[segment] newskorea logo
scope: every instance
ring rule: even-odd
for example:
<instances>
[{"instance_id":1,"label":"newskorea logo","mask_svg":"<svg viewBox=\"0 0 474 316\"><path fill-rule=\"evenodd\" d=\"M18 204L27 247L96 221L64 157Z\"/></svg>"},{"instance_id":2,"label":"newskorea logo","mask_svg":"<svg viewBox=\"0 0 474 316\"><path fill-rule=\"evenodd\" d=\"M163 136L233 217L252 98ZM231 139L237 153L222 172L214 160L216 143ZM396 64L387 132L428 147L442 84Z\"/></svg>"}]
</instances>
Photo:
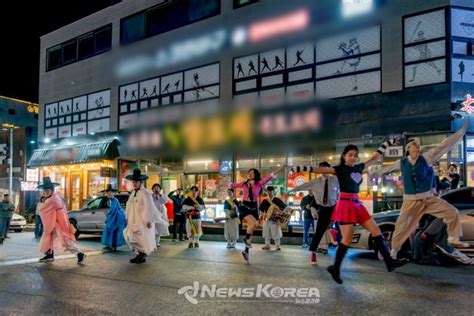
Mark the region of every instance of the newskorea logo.
<instances>
[{"instance_id":1,"label":"newskorea logo","mask_svg":"<svg viewBox=\"0 0 474 316\"><path fill-rule=\"evenodd\" d=\"M183 287L178 290L179 295L184 295L187 300L193 304L199 304L198 298L202 300L216 300L223 299L227 300L231 298L240 299L246 299L259 298L297 303L302 304L316 304L320 302L320 294L318 288L291 288L273 287L272 284L259 284L255 287L232 288L224 287L218 287L214 284L210 286L204 284L200 286L199 282L195 281L193 285Z\"/></svg>"}]
</instances>

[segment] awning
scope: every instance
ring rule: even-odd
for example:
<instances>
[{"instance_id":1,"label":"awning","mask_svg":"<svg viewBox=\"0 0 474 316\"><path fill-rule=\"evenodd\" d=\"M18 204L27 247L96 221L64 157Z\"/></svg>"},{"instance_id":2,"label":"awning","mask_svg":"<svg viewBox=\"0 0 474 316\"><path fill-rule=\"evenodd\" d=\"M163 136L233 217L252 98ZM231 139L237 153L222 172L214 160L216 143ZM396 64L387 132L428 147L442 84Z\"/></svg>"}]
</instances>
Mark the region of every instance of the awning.
<instances>
[{"instance_id":1,"label":"awning","mask_svg":"<svg viewBox=\"0 0 474 316\"><path fill-rule=\"evenodd\" d=\"M119 156L118 145L120 144L118 140L112 139L113 140L84 144L80 145L62 146L46 148L34 150L33 154L28 163L28 167L30 167L76 164L83 163L95 162L103 160L112 160Z\"/></svg>"}]
</instances>

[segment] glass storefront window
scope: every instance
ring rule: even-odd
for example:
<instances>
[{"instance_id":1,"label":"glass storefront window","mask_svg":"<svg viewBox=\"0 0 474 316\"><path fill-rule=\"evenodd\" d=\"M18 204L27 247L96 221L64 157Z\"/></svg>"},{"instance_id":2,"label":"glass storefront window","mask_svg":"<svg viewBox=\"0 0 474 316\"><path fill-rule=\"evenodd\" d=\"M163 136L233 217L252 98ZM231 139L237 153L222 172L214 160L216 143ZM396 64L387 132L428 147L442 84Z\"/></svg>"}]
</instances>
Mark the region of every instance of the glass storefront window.
<instances>
[{"instance_id":1,"label":"glass storefront window","mask_svg":"<svg viewBox=\"0 0 474 316\"><path fill-rule=\"evenodd\" d=\"M243 159L237 160L236 165L236 169L239 170L243 170L247 171L252 168L254 168L258 169L259 167L259 159L257 158L253 159Z\"/></svg>"},{"instance_id":2,"label":"glass storefront window","mask_svg":"<svg viewBox=\"0 0 474 316\"><path fill-rule=\"evenodd\" d=\"M88 182L87 199L91 199L99 195L101 190L105 190L103 189L106 188L106 178L100 176L100 171L95 170L93 171L88 171Z\"/></svg>"}]
</instances>

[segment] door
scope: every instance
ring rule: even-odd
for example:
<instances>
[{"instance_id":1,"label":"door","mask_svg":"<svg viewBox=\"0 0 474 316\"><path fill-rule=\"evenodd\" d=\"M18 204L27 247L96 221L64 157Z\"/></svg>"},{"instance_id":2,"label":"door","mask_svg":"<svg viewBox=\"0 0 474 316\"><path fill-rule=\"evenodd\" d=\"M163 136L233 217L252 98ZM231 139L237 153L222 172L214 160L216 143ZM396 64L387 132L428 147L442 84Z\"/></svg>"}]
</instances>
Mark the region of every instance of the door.
<instances>
[{"instance_id":1,"label":"door","mask_svg":"<svg viewBox=\"0 0 474 316\"><path fill-rule=\"evenodd\" d=\"M71 194L70 195L71 199L70 206L70 210L79 210L82 206L82 172L71 172L70 181Z\"/></svg>"}]
</instances>

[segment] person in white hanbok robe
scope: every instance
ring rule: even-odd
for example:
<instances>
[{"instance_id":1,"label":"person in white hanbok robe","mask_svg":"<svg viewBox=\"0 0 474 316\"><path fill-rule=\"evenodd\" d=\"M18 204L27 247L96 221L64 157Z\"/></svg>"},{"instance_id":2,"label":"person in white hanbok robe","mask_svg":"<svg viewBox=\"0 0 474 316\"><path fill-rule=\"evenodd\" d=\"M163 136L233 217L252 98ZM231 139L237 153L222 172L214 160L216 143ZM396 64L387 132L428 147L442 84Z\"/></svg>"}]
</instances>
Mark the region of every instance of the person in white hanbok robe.
<instances>
[{"instance_id":1,"label":"person in white hanbok robe","mask_svg":"<svg viewBox=\"0 0 474 316\"><path fill-rule=\"evenodd\" d=\"M136 254L136 257L130 260L131 263L136 263L138 264L146 262L145 258L149 255L156 249L155 230L155 225L152 225L156 218L156 213L158 212L153 202L152 193L142 186L143 181L149 178L145 175L142 175L140 169L134 169L133 174L125 176L127 180L131 180L133 185L133 189L127 202L126 207L127 226L124 231L124 237L129 245Z\"/></svg>"},{"instance_id":2,"label":"person in white hanbok robe","mask_svg":"<svg viewBox=\"0 0 474 316\"><path fill-rule=\"evenodd\" d=\"M167 210L165 205L169 200L167 196L162 193L162 189L160 184L156 183L152 186L153 196L153 201L157 210L156 217L154 222L155 226L156 241L157 247L160 247L161 236L169 236L169 222L167 214Z\"/></svg>"}]
</instances>

